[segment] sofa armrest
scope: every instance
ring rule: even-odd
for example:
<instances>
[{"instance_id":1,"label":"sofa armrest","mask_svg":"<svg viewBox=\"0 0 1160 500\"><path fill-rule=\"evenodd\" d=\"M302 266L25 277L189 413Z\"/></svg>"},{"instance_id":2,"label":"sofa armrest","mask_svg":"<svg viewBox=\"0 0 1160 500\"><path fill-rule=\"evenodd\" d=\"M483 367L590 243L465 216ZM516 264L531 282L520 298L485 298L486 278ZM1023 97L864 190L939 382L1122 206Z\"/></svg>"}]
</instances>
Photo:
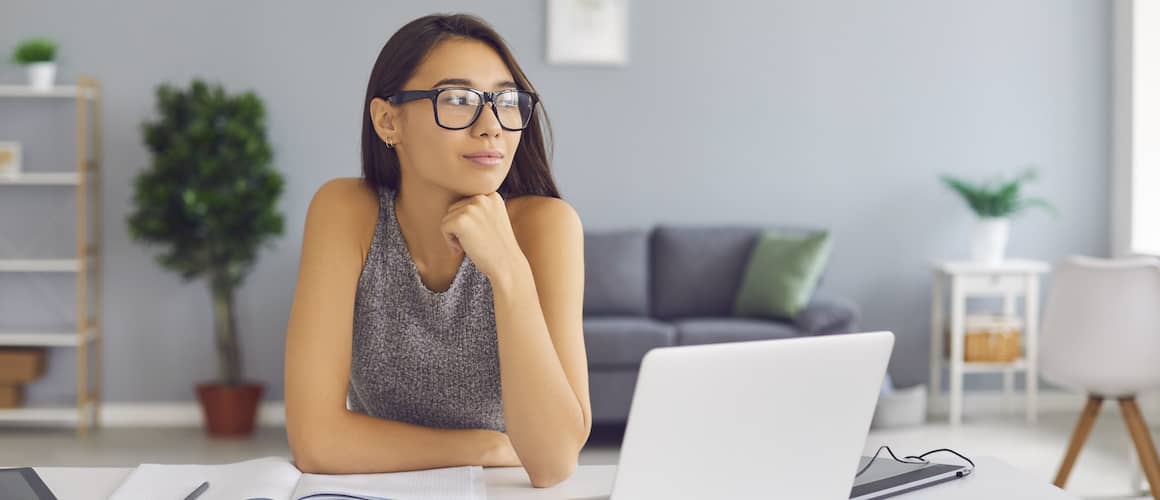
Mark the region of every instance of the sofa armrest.
<instances>
[{"instance_id":1,"label":"sofa armrest","mask_svg":"<svg viewBox=\"0 0 1160 500\"><path fill-rule=\"evenodd\" d=\"M794 319L795 326L803 332L811 335L853 332L860 316L860 309L857 304L843 297L819 293L814 295L809 304Z\"/></svg>"}]
</instances>

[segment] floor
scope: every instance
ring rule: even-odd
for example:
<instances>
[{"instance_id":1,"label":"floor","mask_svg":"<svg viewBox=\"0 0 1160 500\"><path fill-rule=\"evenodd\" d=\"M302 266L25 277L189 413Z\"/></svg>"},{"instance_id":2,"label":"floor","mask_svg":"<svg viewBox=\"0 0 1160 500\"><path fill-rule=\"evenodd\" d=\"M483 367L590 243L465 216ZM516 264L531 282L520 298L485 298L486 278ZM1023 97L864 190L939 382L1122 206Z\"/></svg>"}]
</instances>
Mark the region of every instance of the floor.
<instances>
[{"instance_id":1,"label":"floor","mask_svg":"<svg viewBox=\"0 0 1160 500\"><path fill-rule=\"evenodd\" d=\"M207 438L199 428L108 428L97 431L86 440L78 440L70 429L2 427L0 431L0 466L40 465L45 466L131 466L142 462L161 463L225 463L272 455L289 456L284 430L279 428L262 428L251 440L216 440ZM1018 417L973 418L953 432L945 423L932 423L919 427L871 430L865 449L870 453L881 444L889 444L897 453L914 454L937 448L952 448L968 456L995 456L1027 472L1031 477L1045 481L1052 481L1077 414L1051 414L1042 416L1038 424L1030 425ZM1103 411L1067 485L1070 492L1083 498L1102 499L1139 498L1132 495L1130 441L1117 411ZM623 427L597 427L580 458L581 464L616 464Z\"/></svg>"}]
</instances>

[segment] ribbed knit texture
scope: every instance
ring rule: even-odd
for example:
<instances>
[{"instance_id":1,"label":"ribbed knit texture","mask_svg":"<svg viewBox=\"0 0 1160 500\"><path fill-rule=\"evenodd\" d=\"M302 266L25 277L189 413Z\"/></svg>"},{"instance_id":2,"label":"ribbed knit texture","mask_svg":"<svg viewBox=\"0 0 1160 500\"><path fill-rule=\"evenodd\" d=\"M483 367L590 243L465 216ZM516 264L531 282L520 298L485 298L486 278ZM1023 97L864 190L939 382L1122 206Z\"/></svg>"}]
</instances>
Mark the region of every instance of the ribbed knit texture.
<instances>
[{"instance_id":1,"label":"ribbed knit texture","mask_svg":"<svg viewBox=\"0 0 1160 500\"><path fill-rule=\"evenodd\" d=\"M384 189L379 197L380 211L367 258L359 279L355 302L349 399L352 410L376 417L438 428L504 430L493 296L489 280L466 255L447 291L432 291L424 285L404 240L394 208L396 192Z\"/></svg>"}]
</instances>

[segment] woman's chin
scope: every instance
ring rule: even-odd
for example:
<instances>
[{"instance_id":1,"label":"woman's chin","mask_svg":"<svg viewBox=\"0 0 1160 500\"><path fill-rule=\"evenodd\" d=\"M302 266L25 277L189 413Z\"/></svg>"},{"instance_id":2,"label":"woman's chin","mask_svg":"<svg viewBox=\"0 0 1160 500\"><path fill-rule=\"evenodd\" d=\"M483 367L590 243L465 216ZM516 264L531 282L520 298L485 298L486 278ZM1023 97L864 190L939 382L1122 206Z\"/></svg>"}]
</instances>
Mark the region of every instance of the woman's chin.
<instances>
[{"instance_id":1,"label":"woman's chin","mask_svg":"<svg viewBox=\"0 0 1160 500\"><path fill-rule=\"evenodd\" d=\"M470 171L462 176L457 184L461 188L460 193L467 193L465 196L471 196L479 194L488 194L497 191L499 187L503 182L506 176L500 174L505 172L497 171L486 172L482 172L478 171Z\"/></svg>"},{"instance_id":2,"label":"woman's chin","mask_svg":"<svg viewBox=\"0 0 1160 500\"><path fill-rule=\"evenodd\" d=\"M455 191L461 196L465 198L480 195L486 195L497 191L501 183L485 182L473 183L465 186L461 184Z\"/></svg>"}]
</instances>

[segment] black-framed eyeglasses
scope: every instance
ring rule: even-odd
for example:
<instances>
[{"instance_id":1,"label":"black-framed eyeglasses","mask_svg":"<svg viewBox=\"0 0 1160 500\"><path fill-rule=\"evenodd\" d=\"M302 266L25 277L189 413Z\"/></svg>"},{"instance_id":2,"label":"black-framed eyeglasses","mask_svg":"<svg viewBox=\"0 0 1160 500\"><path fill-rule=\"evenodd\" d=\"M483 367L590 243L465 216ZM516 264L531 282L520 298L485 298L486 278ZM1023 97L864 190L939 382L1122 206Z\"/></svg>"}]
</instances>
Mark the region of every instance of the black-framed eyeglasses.
<instances>
[{"instance_id":1,"label":"black-framed eyeglasses","mask_svg":"<svg viewBox=\"0 0 1160 500\"><path fill-rule=\"evenodd\" d=\"M502 129L510 131L519 131L525 129L530 122L538 99L536 94L524 90L510 89L489 92L463 87L444 87L430 90L402 90L384 98L389 102L396 105L419 99L430 99L432 103L436 122L440 127L451 130L460 130L470 127L478 119L485 103L491 102L493 111Z\"/></svg>"}]
</instances>

